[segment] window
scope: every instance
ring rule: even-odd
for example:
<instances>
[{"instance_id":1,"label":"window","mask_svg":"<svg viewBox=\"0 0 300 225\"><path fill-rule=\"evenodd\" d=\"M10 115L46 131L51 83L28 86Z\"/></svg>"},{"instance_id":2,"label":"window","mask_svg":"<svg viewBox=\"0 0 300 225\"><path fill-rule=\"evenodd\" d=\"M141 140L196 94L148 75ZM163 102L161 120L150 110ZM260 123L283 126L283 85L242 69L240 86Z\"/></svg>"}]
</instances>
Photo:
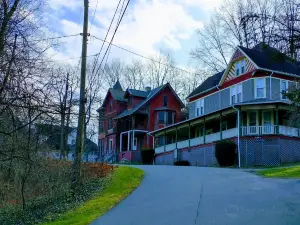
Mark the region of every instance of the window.
<instances>
[{"instance_id":1,"label":"window","mask_svg":"<svg viewBox=\"0 0 300 225\"><path fill-rule=\"evenodd\" d=\"M113 147L113 139L109 139L109 151L112 151Z\"/></svg>"},{"instance_id":2,"label":"window","mask_svg":"<svg viewBox=\"0 0 300 225\"><path fill-rule=\"evenodd\" d=\"M236 86L234 86L230 88L231 96L231 104L235 104L236 102Z\"/></svg>"},{"instance_id":3,"label":"window","mask_svg":"<svg viewBox=\"0 0 300 225\"><path fill-rule=\"evenodd\" d=\"M236 90L237 88L237 103L243 102L242 101L242 84L238 84Z\"/></svg>"},{"instance_id":4,"label":"window","mask_svg":"<svg viewBox=\"0 0 300 225\"><path fill-rule=\"evenodd\" d=\"M283 94L287 93L288 89L288 81L284 80L281 80L281 92L280 90L281 95L281 99L284 100L288 98Z\"/></svg>"},{"instance_id":5,"label":"window","mask_svg":"<svg viewBox=\"0 0 300 225\"><path fill-rule=\"evenodd\" d=\"M213 129L210 129L206 130L206 135L212 134L213 133Z\"/></svg>"},{"instance_id":6,"label":"window","mask_svg":"<svg viewBox=\"0 0 300 225\"><path fill-rule=\"evenodd\" d=\"M165 122L165 112L164 111L160 111L159 113L158 111L158 120L159 124L164 124Z\"/></svg>"},{"instance_id":7,"label":"window","mask_svg":"<svg viewBox=\"0 0 300 225\"><path fill-rule=\"evenodd\" d=\"M241 60L235 63L235 72L236 76L238 76L244 74L246 72L245 65L245 59Z\"/></svg>"},{"instance_id":8,"label":"window","mask_svg":"<svg viewBox=\"0 0 300 225\"><path fill-rule=\"evenodd\" d=\"M104 132L104 123L105 122L101 121L99 123L99 132Z\"/></svg>"},{"instance_id":9,"label":"window","mask_svg":"<svg viewBox=\"0 0 300 225\"><path fill-rule=\"evenodd\" d=\"M158 138L158 146L162 146L165 145L165 138L166 137L162 136Z\"/></svg>"},{"instance_id":10,"label":"window","mask_svg":"<svg viewBox=\"0 0 300 225\"><path fill-rule=\"evenodd\" d=\"M113 103L111 99L110 101L109 106L109 110L111 113L112 109L112 105Z\"/></svg>"},{"instance_id":11,"label":"window","mask_svg":"<svg viewBox=\"0 0 300 225\"><path fill-rule=\"evenodd\" d=\"M265 78L256 78L255 81L255 97L258 98L265 98L266 96L266 85Z\"/></svg>"},{"instance_id":12,"label":"window","mask_svg":"<svg viewBox=\"0 0 300 225\"><path fill-rule=\"evenodd\" d=\"M229 129L227 127L227 121L225 120L226 121L222 121L221 126L222 131Z\"/></svg>"},{"instance_id":13,"label":"window","mask_svg":"<svg viewBox=\"0 0 300 225\"><path fill-rule=\"evenodd\" d=\"M163 99L163 103L164 105L162 106L167 106L168 104L168 96L164 96Z\"/></svg>"},{"instance_id":14,"label":"window","mask_svg":"<svg viewBox=\"0 0 300 225\"><path fill-rule=\"evenodd\" d=\"M245 72L245 59L241 60L241 64L240 62L241 68L241 74L244 74Z\"/></svg>"},{"instance_id":15,"label":"window","mask_svg":"<svg viewBox=\"0 0 300 225\"><path fill-rule=\"evenodd\" d=\"M112 129L113 127L113 121L111 117L109 120L108 118L108 129Z\"/></svg>"},{"instance_id":16,"label":"window","mask_svg":"<svg viewBox=\"0 0 300 225\"><path fill-rule=\"evenodd\" d=\"M204 114L204 99L201 99L197 101L196 104L196 116L199 116Z\"/></svg>"},{"instance_id":17,"label":"window","mask_svg":"<svg viewBox=\"0 0 300 225\"><path fill-rule=\"evenodd\" d=\"M235 72L236 76L238 76L240 75L240 62L236 62L235 64L235 68L236 74Z\"/></svg>"},{"instance_id":18,"label":"window","mask_svg":"<svg viewBox=\"0 0 300 225\"><path fill-rule=\"evenodd\" d=\"M174 113L172 112L168 112L167 117L167 123L168 125L173 124L174 124Z\"/></svg>"},{"instance_id":19,"label":"window","mask_svg":"<svg viewBox=\"0 0 300 225\"><path fill-rule=\"evenodd\" d=\"M255 112L249 112L249 126L256 126L257 124L257 113Z\"/></svg>"}]
</instances>

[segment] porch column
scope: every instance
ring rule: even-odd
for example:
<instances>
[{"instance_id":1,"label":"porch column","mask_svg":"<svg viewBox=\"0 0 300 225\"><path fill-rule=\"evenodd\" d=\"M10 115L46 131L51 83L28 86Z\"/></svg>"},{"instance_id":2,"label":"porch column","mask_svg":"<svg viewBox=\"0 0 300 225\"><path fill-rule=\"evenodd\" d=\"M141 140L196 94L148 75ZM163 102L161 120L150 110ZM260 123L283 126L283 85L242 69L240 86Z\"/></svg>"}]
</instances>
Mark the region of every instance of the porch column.
<instances>
[{"instance_id":1,"label":"porch column","mask_svg":"<svg viewBox=\"0 0 300 225\"><path fill-rule=\"evenodd\" d=\"M166 129L164 132L164 152L166 152L166 142L167 144L166 135Z\"/></svg>"},{"instance_id":2,"label":"porch column","mask_svg":"<svg viewBox=\"0 0 300 225\"><path fill-rule=\"evenodd\" d=\"M276 134L279 134L279 118L278 105L276 105L275 117L275 121L276 129L275 128Z\"/></svg>"},{"instance_id":3,"label":"porch column","mask_svg":"<svg viewBox=\"0 0 300 225\"><path fill-rule=\"evenodd\" d=\"M190 145L191 134L190 123L189 121L189 123L189 151L191 146Z\"/></svg>"},{"instance_id":4,"label":"porch column","mask_svg":"<svg viewBox=\"0 0 300 225\"><path fill-rule=\"evenodd\" d=\"M222 112L220 112L220 140L224 139L222 137Z\"/></svg>"},{"instance_id":5,"label":"porch column","mask_svg":"<svg viewBox=\"0 0 300 225\"><path fill-rule=\"evenodd\" d=\"M135 134L135 130L133 130L132 133L132 150L135 150L133 149L134 147L134 142Z\"/></svg>"},{"instance_id":6,"label":"porch column","mask_svg":"<svg viewBox=\"0 0 300 225\"><path fill-rule=\"evenodd\" d=\"M239 108L237 112L238 116L237 114L237 124L239 135L240 137L242 135L242 131L241 126L242 128L242 122L241 109Z\"/></svg>"},{"instance_id":7,"label":"porch column","mask_svg":"<svg viewBox=\"0 0 300 225\"><path fill-rule=\"evenodd\" d=\"M122 152L122 136L123 134L121 132L120 137L120 152Z\"/></svg>"},{"instance_id":8,"label":"porch column","mask_svg":"<svg viewBox=\"0 0 300 225\"><path fill-rule=\"evenodd\" d=\"M176 143L176 148L177 150L178 137L178 133L177 126L175 127L176 131L176 135L175 139Z\"/></svg>"},{"instance_id":9,"label":"porch column","mask_svg":"<svg viewBox=\"0 0 300 225\"><path fill-rule=\"evenodd\" d=\"M205 117L203 118L204 120L203 133L203 141L204 145L206 142L205 138L206 132L206 126L205 121Z\"/></svg>"},{"instance_id":10,"label":"porch column","mask_svg":"<svg viewBox=\"0 0 300 225\"><path fill-rule=\"evenodd\" d=\"M128 140L127 147L127 151L130 151L130 131L127 132L128 136Z\"/></svg>"}]
</instances>

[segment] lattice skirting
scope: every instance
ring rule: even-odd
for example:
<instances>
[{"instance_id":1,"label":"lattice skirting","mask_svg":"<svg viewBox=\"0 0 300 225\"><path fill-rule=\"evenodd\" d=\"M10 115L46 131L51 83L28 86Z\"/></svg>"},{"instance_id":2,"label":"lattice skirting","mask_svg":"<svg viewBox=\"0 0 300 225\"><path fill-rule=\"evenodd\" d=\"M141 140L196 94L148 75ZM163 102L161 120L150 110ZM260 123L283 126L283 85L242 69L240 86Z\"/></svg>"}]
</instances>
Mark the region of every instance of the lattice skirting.
<instances>
[{"instance_id":1,"label":"lattice skirting","mask_svg":"<svg viewBox=\"0 0 300 225\"><path fill-rule=\"evenodd\" d=\"M249 138L240 140L241 156L241 165L246 167L253 166L278 166L282 164L290 163L295 162L300 162L300 139L293 138L277 137L270 137L268 138Z\"/></svg>"},{"instance_id":2,"label":"lattice skirting","mask_svg":"<svg viewBox=\"0 0 300 225\"><path fill-rule=\"evenodd\" d=\"M241 167L262 166L278 166L282 164L290 163L295 162L300 162L300 138L294 138L270 136L271 137L263 137L259 138L249 137L245 137L241 138L240 143ZM215 157L215 144L210 145L205 145L199 146L192 148L189 152L187 149L179 150L178 153L178 160L186 160L190 162L192 166L213 166L218 164ZM156 164L165 165L173 165L174 161L174 155L173 151L161 154L156 157ZM233 140L237 143L237 138Z\"/></svg>"}]
</instances>

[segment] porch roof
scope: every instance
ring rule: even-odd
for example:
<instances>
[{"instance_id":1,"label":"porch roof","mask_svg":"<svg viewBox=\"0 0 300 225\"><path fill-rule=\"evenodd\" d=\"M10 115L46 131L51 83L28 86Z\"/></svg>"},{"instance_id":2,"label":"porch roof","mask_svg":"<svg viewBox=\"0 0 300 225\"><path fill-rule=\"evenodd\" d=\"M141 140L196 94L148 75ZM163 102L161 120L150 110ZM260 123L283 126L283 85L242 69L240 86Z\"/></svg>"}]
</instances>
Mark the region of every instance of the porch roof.
<instances>
[{"instance_id":1,"label":"porch roof","mask_svg":"<svg viewBox=\"0 0 300 225\"><path fill-rule=\"evenodd\" d=\"M234 108L234 110L236 106L248 105L257 104L270 104L279 103L288 104L288 102L284 101L280 101L276 100L272 101L265 99L255 99L255 100L244 102L232 105L233 106L229 106L220 110L213 111L213 112L202 115L197 117L179 122L168 126L148 133L151 135L153 135L156 133L173 128L177 126L192 122L203 118L213 114L227 110L231 108Z\"/></svg>"}]
</instances>

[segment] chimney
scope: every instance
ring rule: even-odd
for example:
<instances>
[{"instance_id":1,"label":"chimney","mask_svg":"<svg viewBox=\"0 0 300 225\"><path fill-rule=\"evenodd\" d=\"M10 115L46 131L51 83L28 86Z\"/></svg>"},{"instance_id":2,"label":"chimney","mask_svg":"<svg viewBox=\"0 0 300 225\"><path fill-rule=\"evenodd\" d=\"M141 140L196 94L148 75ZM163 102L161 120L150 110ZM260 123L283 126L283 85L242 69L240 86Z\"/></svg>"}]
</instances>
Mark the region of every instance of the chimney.
<instances>
[{"instance_id":1,"label":"chimney","mask_svg":"<svg viewBox=\"0 0 300 225\"><path fill-rule=\"evenodd\" d=\"M145 91L150 92L151 91L151 87L150 86L146 86L145 89Z\"/></svg>"}]
</instances>

